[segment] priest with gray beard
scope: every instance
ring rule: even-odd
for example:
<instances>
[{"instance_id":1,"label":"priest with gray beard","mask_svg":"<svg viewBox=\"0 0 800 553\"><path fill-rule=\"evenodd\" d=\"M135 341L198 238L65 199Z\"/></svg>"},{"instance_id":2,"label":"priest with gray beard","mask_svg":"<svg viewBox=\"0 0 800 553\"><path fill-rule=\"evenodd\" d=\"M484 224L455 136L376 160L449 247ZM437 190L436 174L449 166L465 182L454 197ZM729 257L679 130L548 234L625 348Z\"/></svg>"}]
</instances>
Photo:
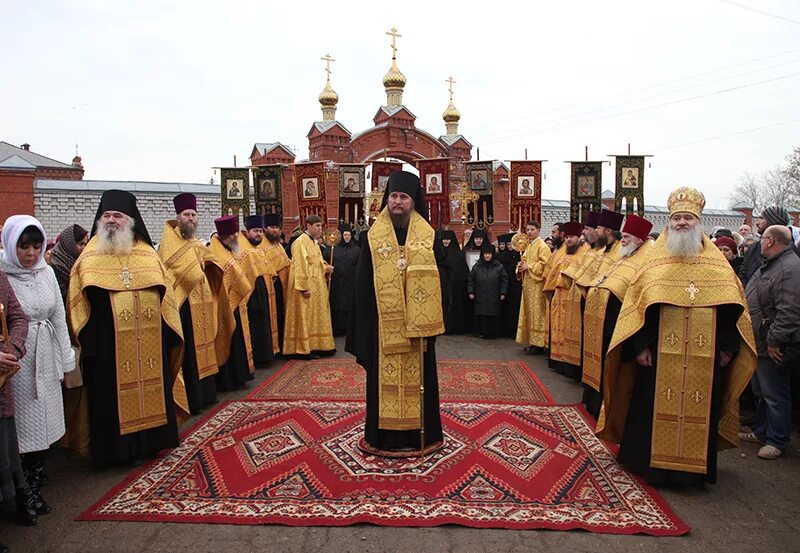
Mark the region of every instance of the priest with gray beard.
<instances>
[{"instance_id":1,"label":"priest with gray beard","mask_svg":"<svg viewBox=\"0 0 800 553\"><path fill-rule=\"evenodd\" d=\"M180 372L184 346L181 323L168 274L153 246L132 194L118 190L110 190L103 193L89 242L72 269L68 298L68 312L74 340L80 345L84 384L88 393L90 453L95 466L121 462L137 463L161 450L178 446L178 421L188 416L188 406Z\"/></svg>"},{"instance_id":2,"label":"priest with gray beard","mask_svg":"<svg viewBox=\"0 0 800 553\"><path fill-rule=\"evenodd\" d=\"M590 414L597 419L599 415L603 397L602 392L604 387L603 368L606 358L606 353L616 325L621 306L630 282L645 259L651 245L648 235L652 228L652 222L631 213L625 219L625 223L621 231L621 238L618 258L611 263L603 265L598 273L592 277L588 286L584 286L576 281L586 299L582 329L583 333L583 369L581 379L584 386L583 402Z\"/></svg>"},{"instance_id":3,"label":"priest with gray beard","mask_svg":"<svg viewBox=\"0 0 800 553\"><path fill-rule=\"evenodd\" d=\"M755 369L756 357L752 327L742 287L727 260L702 232L701 217L705 202L704 194L692 188L678 188L669 195L668 204L670 216L668 228L652 246L627 288L606 357L604 379L604 403L598 423L598 436L620 445L617 461L652 485L701 485L715 482L717 474L717 450L738 446L739 396L747 385Z\"/></svg>"}]
</instances>

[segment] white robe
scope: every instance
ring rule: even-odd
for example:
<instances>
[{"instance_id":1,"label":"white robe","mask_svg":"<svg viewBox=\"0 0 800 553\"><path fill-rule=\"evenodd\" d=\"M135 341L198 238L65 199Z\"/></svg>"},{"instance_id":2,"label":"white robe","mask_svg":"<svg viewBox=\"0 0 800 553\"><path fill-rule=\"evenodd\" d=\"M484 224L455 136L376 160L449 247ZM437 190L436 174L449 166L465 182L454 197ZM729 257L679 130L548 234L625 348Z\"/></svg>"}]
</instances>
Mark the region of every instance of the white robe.
<instances>
[{"instance_id":1,"label":"white robe","mask_svg":"<svg viewBox=\"0 0 800 553\"><path fill-rule=\"evenodd\" d=\"M45 450L65 434L65 425L61 383L65 373L75 369L74 351L71 346L63 302L53 268L39 264L34 270L22 269L0 258L0 270L5 272L25 313L30 320L26 345L26 354L20 361L21 368L13 378L13 392L15 404L15 417L20 453L24 453Z\"/></svg>"}]
</instances>

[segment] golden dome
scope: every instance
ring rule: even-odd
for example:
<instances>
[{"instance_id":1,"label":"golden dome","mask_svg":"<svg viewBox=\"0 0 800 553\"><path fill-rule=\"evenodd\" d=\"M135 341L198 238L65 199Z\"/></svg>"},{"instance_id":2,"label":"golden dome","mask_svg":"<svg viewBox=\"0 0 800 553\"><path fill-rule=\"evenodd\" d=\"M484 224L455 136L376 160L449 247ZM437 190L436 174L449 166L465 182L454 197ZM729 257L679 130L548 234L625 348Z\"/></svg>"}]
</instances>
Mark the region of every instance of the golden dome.
<instances>
[{"instance_id":1,"label":"golden dome","mask_svg":"<svg viewBox=\"0 0 800 553\"><path fill-rule=\"evenodd\" d=\"M460 112L457 110L452 101L451 101L449 105L443 114L443 118L446 123L455 123L459 121L461 116Z\"/></svg>"},{"instance_id":2,"label":"golden dome","mask_svg":"<svg viewBox=\"0 0 800 553\"><path fill-rule=\"evenodd\" d=\"M329 79L324 89L320 94L318 98L319 101L322 106L334 106L338 103L339 97L332 87Z\"/></svg>"},{"instance_id":3,"label":"golden dome","mask_svg":"<svg viewBox=\"0 0 800 553\"><path fill-rule=\"evenodd\" d=\"M395 59L393 59L391 68L384 77L383 82L385 88L402 88L406 85L407 81L406 77L402 73L397 66Z\"/></svg>"}]
</instances>

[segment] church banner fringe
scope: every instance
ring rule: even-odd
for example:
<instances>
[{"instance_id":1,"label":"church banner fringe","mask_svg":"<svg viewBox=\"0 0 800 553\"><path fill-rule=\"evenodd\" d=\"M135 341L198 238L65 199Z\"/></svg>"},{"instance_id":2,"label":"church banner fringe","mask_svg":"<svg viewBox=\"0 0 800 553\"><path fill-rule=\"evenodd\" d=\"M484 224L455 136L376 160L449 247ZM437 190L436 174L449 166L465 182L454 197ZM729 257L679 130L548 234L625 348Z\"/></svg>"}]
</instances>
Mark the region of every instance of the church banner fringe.
<instances>
[{"instance_id":1,"label":"church banner fringe","mask_svg":"<svg viewBox=\"0 0 800 553\"><path fill-rule=\"evenodd\" d=\"M250 203L250 173L248 168L220 168L221 211L221 215L238 215L245 216L249 215Z\"/></svg>"},{"instance_id":2,"label":"church banner fringe","mask_svg":"<svg viewBox=\"0 0 800 553\"><path fill-rule=\"evenodd\" d=\"M622 212L624 203L625 214L635 213L643 217L645 212L644 195L644 182L645 156L618 155L616 161L615 211Z\"/></svg>"},{"instance_id":3,"label":"church banner fringe","mask_svg":"<svg viewBox=\"0 0 800 553\"><path fill-rule=\"evenodd\" d=\"M421 184L424 188L430 219L431 226L435 229L450 224L450 187L449 180L450 158L418 159L416 164L419 171Z\"/></svg>"},{"instance_id":4,"label":"church banner fringe","mask_svg":"<svg viewBox=\"0 0 800 553\"><path fill-rule=\"evenodd\" d=\"M541 222L541 211L542 199L541 195L542 183L542 160L521 160L519 161L511 161L509 175L511 193L510 210L510 230L524 230L525 225L531 221Z\"/></svg>"},{"instance_id":5,"label":"church banner fringe","mask_svg":"<svg viewBox=\"0 0 800 553\"><path fill-rule=\"evenodd\" d=\"M302 227L306 217L310 215L319 215L322 219L323 225L327 225L327 212L325 192L326 188L325 184L325 162L312 162L308 163L293 164L293 183L297 192L299 213Z\"/></svg>"},{"instance_id":6,"label":"church banner fringe","mask_svg":"<svg viewBox=\"0 0 800 553\"><path fill-rule=\"evenodd\" d=\"M255 199L256 213L260 215L273 214L283 215L282 198L282 179L283 165L279 165L258 166L253 168L253 183Z\"/></svg>"},{"instance_id":7,"label":"church banner fringe","mask_svg":"<svg viewBox=\"0 0 800 553\"><path fill-rule=\"evenodd\" d=\"M339 224L347 223L351 225L360 227L364 225L365 170L366 165L360 164L342 164L338 166L339 172L339 207L338 205Z\"/></svg>"},{"instance_id":8,"label":"church banner fringe","mask_svg":"<svg viewBox=\"0 0 800 553\"><path fill-rule=\"evenodd\" d=\"M467 219L467 223L482 228L490 226L494 223L494 207L493 203L494 183L494 161L466 162L466 181L472 192L478 195L478 199L470 204Z\"/></svg>"},{"instance_id":9,"label":"church banner fringe","mask_svg":"<svg viewBox=\"0 0 800 553\"><path fill-rule=\"evenodd\" d=\"M600 211L602 207L602 168L603 162L597 161L574 161L570 162L571 168L570 220L584 223L587 211Z\"/></svg>"}]
</instances>

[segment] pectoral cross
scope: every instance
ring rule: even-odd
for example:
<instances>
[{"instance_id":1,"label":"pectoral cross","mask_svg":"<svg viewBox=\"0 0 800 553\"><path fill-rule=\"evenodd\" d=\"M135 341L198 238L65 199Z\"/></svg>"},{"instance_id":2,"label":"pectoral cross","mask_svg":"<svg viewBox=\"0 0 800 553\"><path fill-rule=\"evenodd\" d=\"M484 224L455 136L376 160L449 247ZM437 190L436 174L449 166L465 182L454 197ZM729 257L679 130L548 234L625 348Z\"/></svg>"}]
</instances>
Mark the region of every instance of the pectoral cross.
<instances>
[{"instance_id":1,"label":"pectoral cross","mask_svg":"<svg viewBox=\"0 0 800 553\"><path fill-rule=\"evenodd\" d=\"M449 88L450 100L452 103L453 99L453 84L457 83L453 79L451 75L445 82L449 83Z\"/></svg>"},{"instance_id":2,"label":"pectoral cross","mask_svg":"<svg viewBox=\"0 0 800 553\"><path fill-rule=\"evenodd\" d=\"M327 80L330 80L330 77L332 72L330 66L331 63L337 61L331 57L330 54L326 54L325 56L321 58L321 60L326 62L326 66Z\"/></svg>"},{"instance_id":3,"label":"pectoral cross","mask_svg":"<svg viewBox=\"0 0 800 553\"><path fill-rule=\"evenodd\" d=\"M701 290L697 288L696 288L693 281L690 281L690 282L689 286L684 290L689 293L690 297L690 301L694 302L695 298L695 294L699 292Z\"/></svg>"},{"instance_id":4,"label":"pectoral cross","mask_svg":"<svg viewBox=\"0 0 800 553\"><path fill-rule=\"evenodd\" d=\"M396 53L397 49L396 44L396 38L400 38L403 36L399 34L398 34L397 30L394 26L390 32L385 33L388 34L386 35L392 36L392 41L393 59L397 58L396 57Z\"/></svg>"},{"instance_id":5,"label":"pectoral cross","mask_svg":"<svg viewBox=\"0 0 800 553\"><path fill-rule=\"evenodd\" d=\"M126 289L130 289L130 284L133 278L132 274L127 267L123 267L121 272L119 276L123 283Z\"/></svg>"},{"instance_id":6,"label":"pectoral cross","mask_svg":"<svg viewBox=\"0 0 800 553\"><path fill-rule=\"evenodd\" d=\"M478 194L470 190L467 184L463 184L461 192L455 193L451 193L450 196L451 200L460 201L461 215L462 222L466 220L467 218L470 202L476 202L479 198Z\"/></svg>"}]
</instances>

